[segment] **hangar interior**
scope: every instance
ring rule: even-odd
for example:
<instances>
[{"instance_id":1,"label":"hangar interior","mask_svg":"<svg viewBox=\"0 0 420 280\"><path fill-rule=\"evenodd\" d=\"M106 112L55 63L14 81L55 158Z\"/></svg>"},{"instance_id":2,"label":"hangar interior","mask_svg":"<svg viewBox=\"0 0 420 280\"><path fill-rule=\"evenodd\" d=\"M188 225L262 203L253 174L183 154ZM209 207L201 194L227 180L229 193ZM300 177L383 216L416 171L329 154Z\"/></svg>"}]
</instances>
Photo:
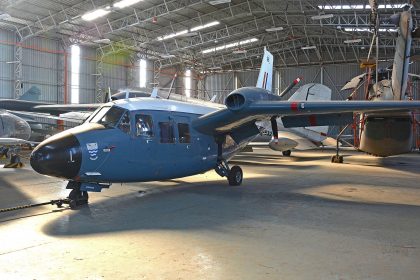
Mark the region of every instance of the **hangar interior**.
<instances>
[{"instance_id":1,"label":"hangar interior","mask_svg":"<svg viewBox=\"0 0 420 280\"><path fill-rule=\"evenodd\" d=\"M329 164L330 155L322 151L300 152L290 160L259 150L253 155L240 155L235 161L243 163L249 175L248 186L230 192L213 184L219 180L212 175L195 176L172 181L130 184L99 194L91 207L72 214L63 210L52 211L30 212L0 216L1 240L12 240L17 236L21 242L8 242L0 246L0 278L9 279L53 279L59 269L65 279L75 279L74 269L64 263L72 263L85 279L198 279L418 279L420 248L418 215L420 206L418 154L411 154L389 159L375 158L351 152L347 164L337 168ZM221 103L232 90L247 86L255 86L265 47L274 55L273 93L279 94L298 76L302 83L321 83L332 90L332 100L346 100L352 92L340 90L349 80L368 71L360 62L367 58L376 59L377 69L388 69L393 63L398 31L392 23L384 20L402 11L405 1L377 0L284 0L0 0L0 99L18 99L29 90L36 95L37 101L61 104L103 103L109 93L130 89L151 92L154 88L188 97ZM33 179L34 172L24 169L21 174L6 170L0 176L1 208L14 206L24 201L39 202L50 198L50 194L62 197L65 191L62 180L45 177ZM419 39L412 41L409 73L420 74ZM410 76L406 99L420 100L420 79ZM413 150L420 147L420 114L413 115ZM330 126L328 135L336 137L342 128ZM364 100L365 87L361 87L355 99ZM373 43L373 31L379 27L377 41ZM371 10L371 3L378 4L377 14ZM285 100L297 90L298 85L286 95ZM418 10L420 5L412 0L413 9ZM101 262L108 264L104 269L96 266ZM15 264L22 259L26 260L20 267ZM116 258L120 269L113 267ZM283 189L275 188L281 181ZM351 134L353 130L348 128L345 134ZM419 20L414 12L414 23Z\"/></svg>"}]
</instances>

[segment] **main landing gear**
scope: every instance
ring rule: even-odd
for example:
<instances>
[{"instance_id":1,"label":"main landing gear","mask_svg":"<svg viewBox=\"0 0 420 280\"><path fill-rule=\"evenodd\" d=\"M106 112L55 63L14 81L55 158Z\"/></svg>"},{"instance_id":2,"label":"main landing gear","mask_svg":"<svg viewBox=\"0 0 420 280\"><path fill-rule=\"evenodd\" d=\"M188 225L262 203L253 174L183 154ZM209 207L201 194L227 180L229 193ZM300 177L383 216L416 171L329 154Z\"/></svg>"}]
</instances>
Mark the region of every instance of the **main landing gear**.
<instances>
[{"instance_id":1,"label":"main landing gear","mask_svg":"<svg viewBox=\"0 0 420 280\"><path fill-rule=\"evenodd\" d=\"M343 163L343 156L339 155L339 149L340 151L339 143L342 135L347 128L348 128L349 124L343 128L337 136L336 143L336 155L333 155L331 158L331 162L334 163Z\"/></svg>"},{"instance_id":2,"label":"main landing gear","mask_svg":"<svg viewBox=\"0 0 420 280\"><path fill-rule=\"evenodd\" d=\"M217 165L215 169L216 173L222 177L227 177L229 185L232 186L237 186L241 185L243 178L243 173L242 169L238 166L233 166L231 169L225 159L223 159L222 153L222 149L223 141L218 141L218 161Z\"/></svg>"},{"instance_id":3,"label":"main landing gear","mask_svg":"<svg viewBox=\"0 0 420 280\"><path fill-rule=\"evenodd\" d=\"M84 205L88 204L88 192L86 191L80 191L81 183L73 181L69 181L66 187L66 189L72 189L68 196L70 208L74 209L78 206Z\"/></svg>"},{"instance_id":4,"label":"main landing gear","mask_svg":"<svg viewBox=\"0 0 420 280\"><path fill-rule=\"evenodd\" d=\"M232 186L237 186L241 185L243 178L243 173L242 169L238 166L236 166L236 165L231 168L230 168L225 160L221 160L217 165L215 169L216 173L222 177L227 177L229 185Z\"/></svg>"}]
</instances>

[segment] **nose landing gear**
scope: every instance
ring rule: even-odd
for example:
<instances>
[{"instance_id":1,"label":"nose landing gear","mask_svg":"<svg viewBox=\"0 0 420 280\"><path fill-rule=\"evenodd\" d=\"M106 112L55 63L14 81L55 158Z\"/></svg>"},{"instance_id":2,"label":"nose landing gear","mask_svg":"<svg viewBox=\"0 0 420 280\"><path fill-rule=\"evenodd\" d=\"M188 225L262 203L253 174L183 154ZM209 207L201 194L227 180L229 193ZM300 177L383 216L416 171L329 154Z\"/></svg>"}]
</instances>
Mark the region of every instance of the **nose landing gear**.
<instances>
[{"instance_id":1,"label":"nose landing gear","mask_svg":"<svg viewBox=\"0 0 420 280\"><path fill-rule=\"evenodd\" d=\"M81 188L81 183L72 181L69 181L66 188L68 189L72 189L68 196L70 208L74 209L78 206L80 206L88 204L88 192L86 191L81 191L80 186Z\"/></svg>"}]
</instances>

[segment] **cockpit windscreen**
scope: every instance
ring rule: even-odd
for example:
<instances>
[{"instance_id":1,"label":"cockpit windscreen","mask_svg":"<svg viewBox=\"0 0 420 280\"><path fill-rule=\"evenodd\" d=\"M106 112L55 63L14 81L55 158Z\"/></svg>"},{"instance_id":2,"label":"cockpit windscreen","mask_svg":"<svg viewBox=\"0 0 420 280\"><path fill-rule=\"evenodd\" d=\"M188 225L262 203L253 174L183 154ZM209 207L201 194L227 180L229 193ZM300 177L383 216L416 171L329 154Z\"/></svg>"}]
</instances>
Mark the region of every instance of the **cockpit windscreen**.
<instances>
[{"instance_id":1,"label":"cockpit windscreen","mask_svg":"<svg viewBox=\"0 0 420 280\"><path fill-rule=\"evenodd\" d=\"M116 127L116 126L121 118L125 110L121 108L115 106L111 107L107 106L104 106L93 116L89 122L94 123L102 124L106 127Z\"/></svg>"}]
</instances>

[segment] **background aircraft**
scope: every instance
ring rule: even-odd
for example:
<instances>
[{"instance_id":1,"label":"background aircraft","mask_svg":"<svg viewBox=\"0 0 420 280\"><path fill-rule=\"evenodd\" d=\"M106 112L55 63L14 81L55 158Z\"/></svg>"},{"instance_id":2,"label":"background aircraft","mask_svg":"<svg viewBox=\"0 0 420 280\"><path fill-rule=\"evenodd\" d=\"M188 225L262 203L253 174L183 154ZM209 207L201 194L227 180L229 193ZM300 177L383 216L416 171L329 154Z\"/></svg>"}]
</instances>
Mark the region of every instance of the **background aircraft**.
<instances>
[{"instance_id":1,"label":"background aircraft","mask_svg":"<svg viewBox=\"0 0 420 280\"><path fill-rule=\"evenodd\" d=\"M228 161L259 134L260 130L255 123L270 120L274 137L278 139L277 118L282 117L321 119L326 115L363 112L407 111L413 109L420 109L420 101L405 102L401 101L374 102L364 101L283 101L277 96L262 88L246 87L233 91L226 99L224 108L153 98L139 98L114 101L101 106L83 125L73 128L50 137L35 148L31 155L30 163L34 170L42 174L68 179L67 188L72 189L69 196L72 207L87 203L88 199L87 191L98 191L114 182L131 182L163 180L199 174L213 169L221 176L227 178L230 185L241 185L243 176L242 169L238 166L229 167ZM260 72L267 73L267 57L272 55L265 51ZM263 85L267 82L268 76L264 74Z\"/></svg>"},{"instance_id":2,"label":"background aircraft","mask_svg":"<svg viewBox=\"0 0 420 280\"><path fill-rule=\"evenodd\" d=\"M413 119L411 112L395 112L391 113L370 113L362 116L360 127L360 142L359 149L368 153L379 156L386 156L395 155L411 151L413 140L413 131L412 127ZM403 100L407 99L407 91L408 73L412 35L414 29L413 25L412 10L410 6L407 6L405 11L393 17L392 20L398 28L398 35L393 63L391 80L383 78L382 80L378 74L378 82L369 87L370 89L366 95L366 99L372 101L397 100ZM341 89L358 89L362 80L366 75L365 73L354 78ZM349 99L353 99L358 90L356 90L350 95Z\"/></svg>"}]
</instances>

